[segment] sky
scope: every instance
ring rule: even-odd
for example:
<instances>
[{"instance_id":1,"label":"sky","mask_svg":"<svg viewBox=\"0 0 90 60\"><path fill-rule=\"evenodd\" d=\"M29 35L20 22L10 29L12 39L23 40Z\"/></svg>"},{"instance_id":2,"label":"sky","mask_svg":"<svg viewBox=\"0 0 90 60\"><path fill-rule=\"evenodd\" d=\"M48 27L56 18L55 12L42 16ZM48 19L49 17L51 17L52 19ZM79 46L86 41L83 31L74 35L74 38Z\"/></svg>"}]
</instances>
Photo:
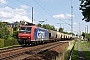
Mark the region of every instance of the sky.
<instances>
[{"instance_id":1,"label":"sky","mask_svg":"<svg viewBox=\"0 0 90 60\"><path fill-rule=\"evenodd\" d=\"M25 21L32 22L32 6L33 8L33 13L34 23L36 24L41 23L38 21L45 21L41 24L49 24L54 26L58 29L60 27L64 28L64 31L69 32L71 32L71 25L70 27L71 23L71 15L73 18L73 32L76 34L80 34L80 30L81 32L85 32L85 27L89 26L88 27L88 31L90 34L90 22L86 23L87 22L83 21L82 20L83 17L81 12L83 12L79 10L80 1L78 0L4 0L0 0L0 21L4 22L8 22L12 23L16 21L23 21L23 20ZM71 1L72 1L73 10L72 8L72 10L73 14L71 14Z\"/></svg>"}]
</instances>

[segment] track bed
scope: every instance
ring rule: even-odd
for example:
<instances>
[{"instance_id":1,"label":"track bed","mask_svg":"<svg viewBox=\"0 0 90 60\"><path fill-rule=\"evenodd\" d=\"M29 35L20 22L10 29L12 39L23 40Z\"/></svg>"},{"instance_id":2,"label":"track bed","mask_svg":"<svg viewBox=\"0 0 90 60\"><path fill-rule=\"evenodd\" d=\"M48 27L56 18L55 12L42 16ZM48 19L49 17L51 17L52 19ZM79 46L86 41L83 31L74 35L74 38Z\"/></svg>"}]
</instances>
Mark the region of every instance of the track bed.
<instances>
[{"instance_id":1,"label":"track bed","mask_svg":"<svg viewBox=\"0 0 90 60\"><path fill-rule=\"evenodd\" d=\"M25 47L21 49L13 50L0 53L0 59L7 60L5 59L10 60L36 60L34 59L39 60L50 60L54 58L56 56L57 56L58 53L62 52L62 51L68 44L68 42L64 41L62 42L54 42L40 45L28 47Z\"/></svg>"}]
</instances>

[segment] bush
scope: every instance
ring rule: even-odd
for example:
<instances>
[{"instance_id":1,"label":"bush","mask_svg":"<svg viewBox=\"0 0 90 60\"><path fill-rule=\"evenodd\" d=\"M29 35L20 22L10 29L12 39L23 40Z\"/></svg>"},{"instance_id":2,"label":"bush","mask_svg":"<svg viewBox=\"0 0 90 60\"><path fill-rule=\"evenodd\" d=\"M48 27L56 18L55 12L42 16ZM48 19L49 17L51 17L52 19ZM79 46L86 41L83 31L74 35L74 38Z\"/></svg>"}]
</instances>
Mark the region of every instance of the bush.
<instances>
[{"instance_id":1,"label":"bush","mask_svg":"<svg viewBox=\"0 0 90 60\"><path fill-rule=\"evenodd\" d=\"M3 48L4 46L4 39L0 39L0 48Z\"/></svg>"},{"instance_id":2,"label":"bush","mask_svg":"<svg viewBox=\"0 0 90 60\"><path fill-rule=\"evenodd\" d=\"M5 48L7 46L18 45L19 45L18 41L16 40L5 40L4 43Z\"/></svg>"},{"instance_id":3,"label":"bush","mask_svg":"<svg viewBox=\"0 0 90 60\"><path fill-rule=\"evenodd\" d=\"M4 44L5 48L7 46L12 46L14 44L14 40L4 40Z\"/></svg>"},{"instance_id":4,"label":"bush","mask_svg":"<svg viewBox=\"0 0 90 60\"><path fill-rule=\"evenodd\" d=\"M18 41L16 40L18 39L14 39L14 45L19 45Z\"/></svg>"},{"instance_id":5,"label":"bush","mask_svg":"<svg viewBox=\"0 0 90 60\"><path fill-rule=\"evenodd\" d=\"M13 38L18 39L18 31L14 31L13 34Z\"/></svg>"}]
</instances>

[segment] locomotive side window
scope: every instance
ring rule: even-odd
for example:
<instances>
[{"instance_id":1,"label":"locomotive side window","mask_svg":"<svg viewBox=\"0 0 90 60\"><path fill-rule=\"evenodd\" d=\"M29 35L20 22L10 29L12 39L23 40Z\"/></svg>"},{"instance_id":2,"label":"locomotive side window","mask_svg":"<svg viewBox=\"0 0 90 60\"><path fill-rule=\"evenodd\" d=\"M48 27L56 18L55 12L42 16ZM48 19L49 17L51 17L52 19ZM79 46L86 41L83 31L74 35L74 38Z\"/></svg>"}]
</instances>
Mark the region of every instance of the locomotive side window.
<instances>
[{"instance_id":1,"label":"locomotive side window","mask_svg":"<svg viewBox=\"0 0 90 60\"><path fill-rule=\"evenodd\" d=\"M31 32L31 27L27 27L26 30L26 32Z\"/></svg>"},{"instance_id":2,"label":"locomotive side window","mask_svg":"<svg viewBox=\"0 0 90 60\"><path fill-rule=\"evenodd\" d=\"M20 30L21 31L25 31L25 27L21 27Z\"/></svg>"}]
</instances>

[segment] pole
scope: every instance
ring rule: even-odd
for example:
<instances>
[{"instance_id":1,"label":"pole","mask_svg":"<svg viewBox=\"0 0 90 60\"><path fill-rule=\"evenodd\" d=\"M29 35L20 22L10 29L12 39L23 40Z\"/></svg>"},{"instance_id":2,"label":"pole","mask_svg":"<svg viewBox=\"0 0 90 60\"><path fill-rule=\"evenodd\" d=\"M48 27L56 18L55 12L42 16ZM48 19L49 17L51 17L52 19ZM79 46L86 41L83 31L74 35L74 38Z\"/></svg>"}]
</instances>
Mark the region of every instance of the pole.
<instances>
[{"instance_id":1,"label":"pole","mask_svg":"<svg viewBox=\"0 0 90 60\"><path fill-rule=\"evenodd\" d=\"M86 26L85 28L85 41L86 39Z\"/></svg>"},{"instance_id":2,"label":"pole","mask_svg":"<svg viewBox=\"0 0 90 60\"><path fill-rule=\"evenodd\" d=\"M60 25L60 29L61 27L61 23L59 23Z\"/></svg>"},{"instance_id":3,"label":"pole","mask_svg":"<svg viewBox=\"0 0 90 60\"><path fill-rule=\"evenodd\" d=\"M56 23L59 24L60 24L60 29L61 27L61 23Z\"/></svg>"},{"instance_id":4,"label":"pole","mask_svg":"<svg viewBox=\"0 0 90 60\"><path fill-rule=\"evenodd\" d=\"M80 22L79 25L79 37L81 35L80 26Z\"/></svg>"},{"instance_id":5,"label":"pole","mask_svg":"<svg viewBox=\"0 0 90 60\"><path fill-rule=\"evenodd\" d=\"M87 26L87 35L88 33L88 24Z\"/></svg>"},{"instance_id":6,"label":"pole","mask_svg":"<svg viewBox=\"0 0 90 60\"><path fill-rule=\"evenodd\" d=\"M73 11L72 0L71 1L71 33L73 33Z\"/></svg>"},{"instance_id":7,"label":"pole","mask_svg":"<svg viewBox=\"0 0 90 60\"><path fill-rule=\"evenodd\" d=\"M73 8L72 4L72 0L71 1L71 34L72 32L73 33ZM72 36L73 38L73 34L72 34Z\"/></svg>"},{"instance_id":8,"label":"pole","mask_svg":"<svg viewBox=\"0 0 90 60\"><path fill-rule=\"evenodd\" d=\"M33 22L33 6L32 8L32 24Z\"/></svg>"}]
</instances>

